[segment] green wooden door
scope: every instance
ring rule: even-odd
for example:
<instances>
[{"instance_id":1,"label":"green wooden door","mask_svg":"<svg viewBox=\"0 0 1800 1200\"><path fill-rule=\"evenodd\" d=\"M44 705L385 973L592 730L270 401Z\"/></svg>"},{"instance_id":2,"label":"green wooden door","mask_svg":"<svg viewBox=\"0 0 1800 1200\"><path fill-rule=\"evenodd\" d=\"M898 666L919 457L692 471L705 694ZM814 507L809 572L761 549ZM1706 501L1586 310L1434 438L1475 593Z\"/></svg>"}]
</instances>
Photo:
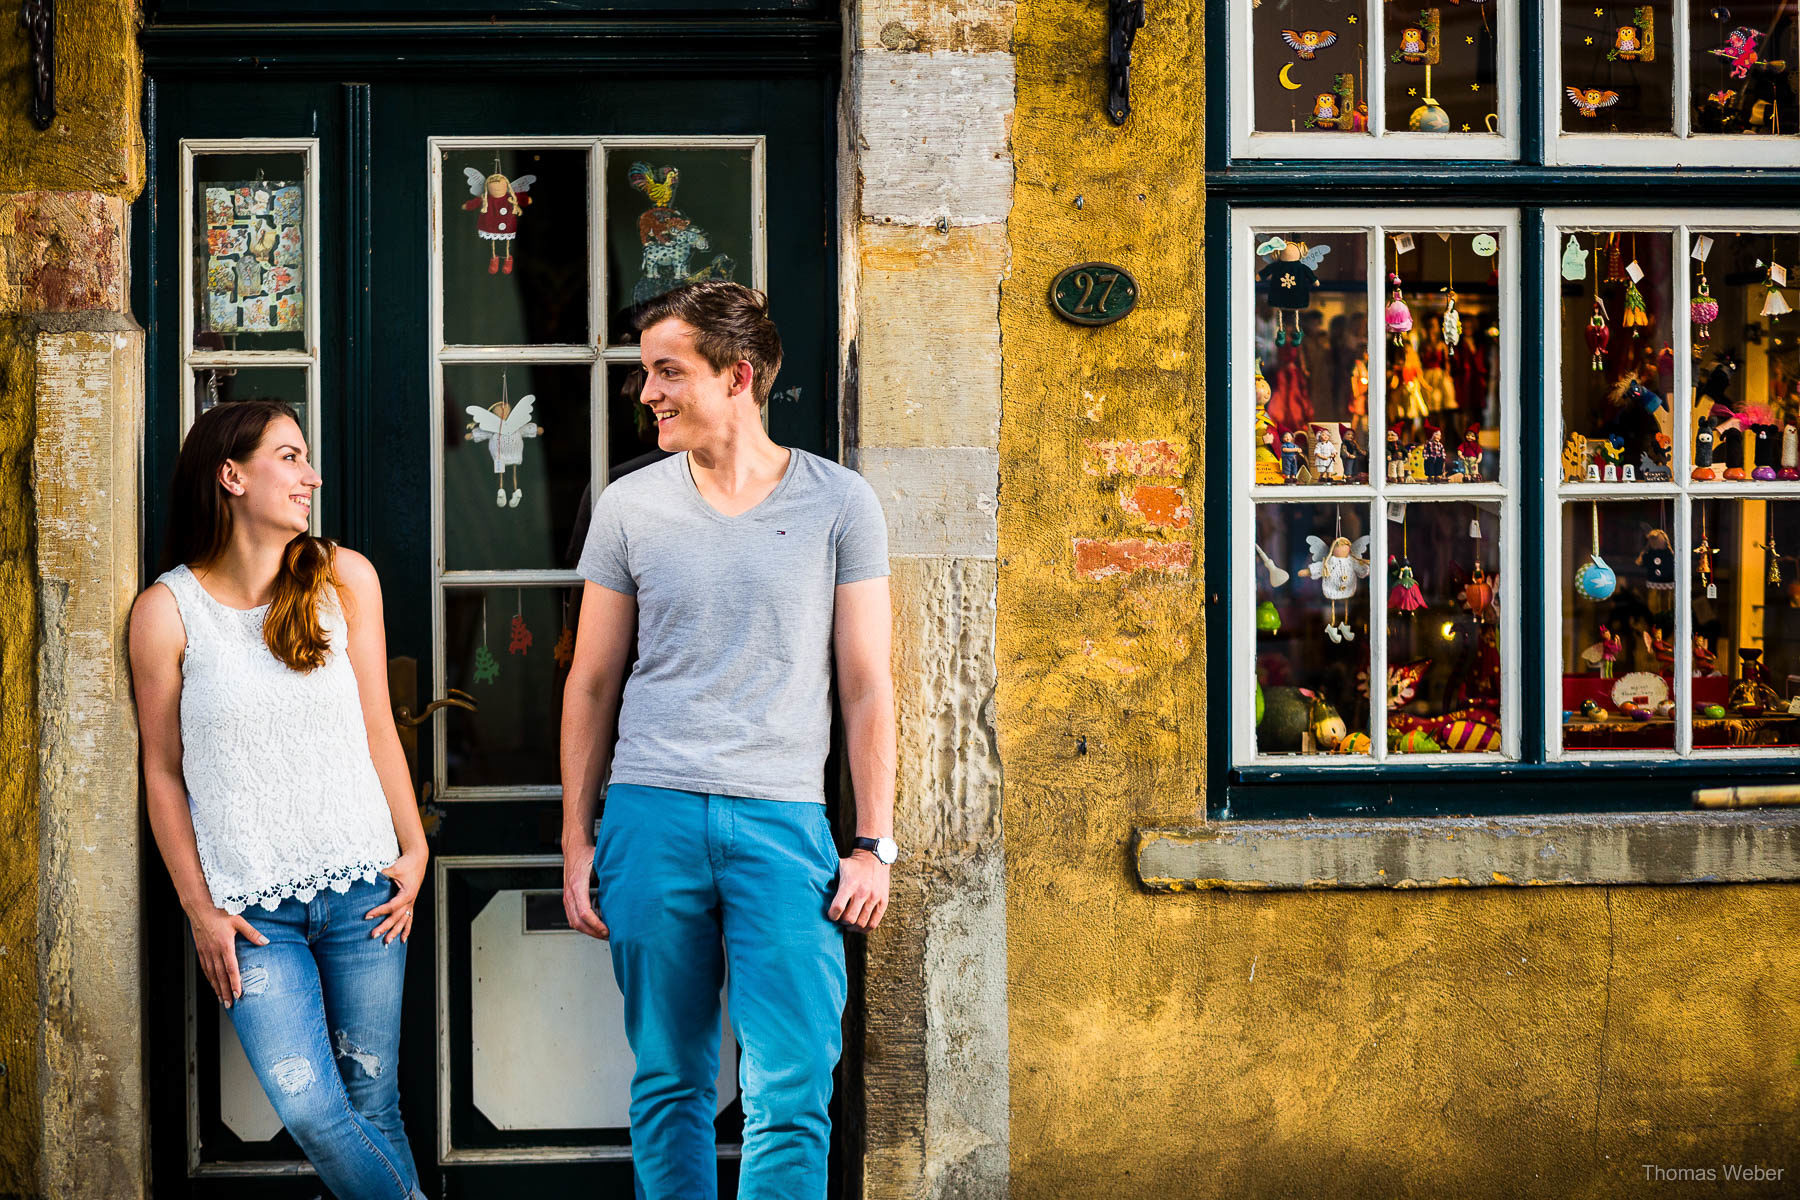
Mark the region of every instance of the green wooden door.
<instances>
[{"instance_id":1,"label":"green wooden door","mask_svg":"<svg viewBox=\"0 0 1800 1200\"><path fill-rule=\"evenodd\" d=\"M657 455L630 401L631 305L683 279L721 275L768 289L787 352L768 421L777 441L836 456L836 355L831 72L828 65L753 74L692 67L676 81L620 66L538 71L498 54L486 70L416 71L370 82L244 80L234 69L158 66L151 54L151 181L139 213L137 305L152 333L149 540L160 548L164 487L189 413L237 395L274 394L305 402L324 479L320 531L368 553L382 573L396 703L415 713L435 698L457 701L416 727L417 776L434 855L408 954L401 1103L427 1192L435 1197L629 1195L631 1160L624 1105L631 1066L605 946L562 928L556 748L561 691L580 590L573 569L593 492ZM149 905L152 1067L164 1105L152 1132L159 1195L257 1195L311 1197L320 1189L257 1091L218 1007L198 995L173 895L156 869ZM289 252L288 309L219 289L219 262L273 272L248 262L263 229ZM728 1033L720 1079L721 1178L729 1195L742 1121ZM225 208L234 193L280 192L289 226ZM249 251L230 242L236 225L250 229Z\"/></svg>"}]
</instances>

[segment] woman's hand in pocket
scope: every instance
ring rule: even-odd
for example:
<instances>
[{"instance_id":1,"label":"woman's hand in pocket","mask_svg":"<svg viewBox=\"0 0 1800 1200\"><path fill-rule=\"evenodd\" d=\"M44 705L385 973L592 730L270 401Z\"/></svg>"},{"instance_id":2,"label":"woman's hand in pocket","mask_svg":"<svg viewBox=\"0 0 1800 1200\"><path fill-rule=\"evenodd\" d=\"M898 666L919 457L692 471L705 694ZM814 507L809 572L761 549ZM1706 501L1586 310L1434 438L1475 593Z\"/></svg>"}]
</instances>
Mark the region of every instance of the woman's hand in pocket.
<instances>
[{"instance_id":1,"label":"woman's hand in pocket","mask_svg":"<svg viewBox=\"0 0 1800 1200\"><path fill-rule=\"evenodd\" d=\"M365 915L365 919L383 918L370 937L384 938L384 944L390 944L396 936L406 942L412 929L414 905L425 876L429 857L428 851L422 848L402 854L392 865L382 869L380 873L394 882L398 888L394 896Z\"/></svg>"},{"instance_id":2,"label":"woman's hand in pocket","mask_svg":"<svg viewBox=\"0 0 1800 1200\"><path fill-rule=\"evenodd\" d=\"M189 917L196 949L202 972L222 1004L228 1009L243 994L235 942L239 936L257 946L267 945L269 941L240 914L231 914L214 906L209 910L190 912Z\"/></svg>"}]
</instances>

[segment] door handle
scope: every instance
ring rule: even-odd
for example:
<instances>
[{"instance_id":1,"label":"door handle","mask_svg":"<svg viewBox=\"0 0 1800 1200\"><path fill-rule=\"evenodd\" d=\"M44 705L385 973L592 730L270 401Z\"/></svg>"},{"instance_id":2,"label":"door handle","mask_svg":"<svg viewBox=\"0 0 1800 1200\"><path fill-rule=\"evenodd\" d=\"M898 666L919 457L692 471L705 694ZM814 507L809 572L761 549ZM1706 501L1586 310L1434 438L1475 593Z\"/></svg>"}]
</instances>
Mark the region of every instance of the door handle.
<instances>
[{"instance_id":1,"label":"door handle","mask_svg":"<svg viewBox=\"0 0 1800 1200\"><path fill-rule=\"evenodd\" d=\"M397 705L394 709L394 717L397 725L409 729L418 727L441 709L453 707L472 712L479 712L478 705L473 696L458 689L451 688L447 697L433 701L415 716L406 704Z\"/></svg>"}]
</instances>

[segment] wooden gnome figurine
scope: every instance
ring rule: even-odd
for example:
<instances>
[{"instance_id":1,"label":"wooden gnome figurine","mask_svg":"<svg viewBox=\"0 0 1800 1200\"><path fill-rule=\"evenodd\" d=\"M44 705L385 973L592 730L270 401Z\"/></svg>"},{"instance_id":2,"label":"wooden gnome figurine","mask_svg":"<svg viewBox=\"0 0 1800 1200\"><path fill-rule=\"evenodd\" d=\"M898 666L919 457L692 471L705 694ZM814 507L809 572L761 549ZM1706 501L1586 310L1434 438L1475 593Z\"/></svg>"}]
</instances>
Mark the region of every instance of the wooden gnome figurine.
<instances>
[{"instance_id":1,"label":"wooden gnome figurine","mask_svg":"<svg viewBox=\"0 0 1800 1200\"><path fill-rule=\"evenodd\" d=\"M1800 429L1794 422L1790 421L1783 424L1780 448L1780 465L1777 475L1778 479L1784 481L1800 480Z\"/></svg>"},{"instance_id":2,"label":"wooden gnome figurine","mask_svg":"<svg viewBox=\"0 0 1800 1200\"><path fill-rule=\"evenodd\" d=\"M1481 467L1482 451L1479 439L1481 427L1478 423L1471 423L1466 430L1457 452L1459 471L1467 482L1478 482L1481 478Z\"/></svg>"},{"instance_id":3,"label":"wooden gnome figurine","mask_svg":"<svg viewBox=\"0 0 1800 1200\"><path fill-rule=\"evenodd\" d=\"M488 274L511 274L513 270L512 243L516 237L523 207L532 201L526 194L535 182L535 174L511 178L497 171L484 177L477 168L465 168L465 174L473 198L463 203L462 210L479 212L477 229L480 237L489 242L491 251ZM503 261L499 255L502 244L507 250Z\"/></svg>"}]
</instances>

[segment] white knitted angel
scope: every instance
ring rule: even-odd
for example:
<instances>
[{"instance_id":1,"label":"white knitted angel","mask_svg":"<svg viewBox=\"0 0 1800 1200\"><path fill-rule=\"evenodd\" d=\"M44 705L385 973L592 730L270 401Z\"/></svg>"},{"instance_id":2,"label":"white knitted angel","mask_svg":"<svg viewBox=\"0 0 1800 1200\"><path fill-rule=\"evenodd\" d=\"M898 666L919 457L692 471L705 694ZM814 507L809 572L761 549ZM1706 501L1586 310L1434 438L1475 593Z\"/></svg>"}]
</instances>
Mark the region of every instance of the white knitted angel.
<instances>
[{"instance_id":1,"label":"white knitted angel","mask_svg":"<svg viewBox=\"0 0 1800 1200\"><path fill-rule=\"evenodd\" d=\"M524 439L543 435L545 429L530 422L535 399L535 395L526 395L514 406L504 399L487 409L471 405L465 409L472 419L466 428L465 440L488 443L495 473L501 478L495 504L501 507L518 507L523 493L518 483L518 468L524 457ZM513 488L509 501L504 474L510 466L513 473Z\"/></svg>"},{"instance_id":2,"label":"white knitted angel","mask_svg":"<svg viewBox=\"0 0 1800 1200\"><path fill-rule=\"evenodd\" d=\"M1349 602L1357 593L1359 579L1369 576L1370 564L1367 554L1371 538L1367 534L1355 541L1340 535L1328 543L1315 535L1305 539L1313 561L1299 572L1299 576L1318 580L1329 603L1329 610L1325 633L1334 642L1354 640L1355 634L1348 622ZM1343 620L1339 619L1338 606L1341 601L1344 607Z\"/></svg>"}]
</instances>

